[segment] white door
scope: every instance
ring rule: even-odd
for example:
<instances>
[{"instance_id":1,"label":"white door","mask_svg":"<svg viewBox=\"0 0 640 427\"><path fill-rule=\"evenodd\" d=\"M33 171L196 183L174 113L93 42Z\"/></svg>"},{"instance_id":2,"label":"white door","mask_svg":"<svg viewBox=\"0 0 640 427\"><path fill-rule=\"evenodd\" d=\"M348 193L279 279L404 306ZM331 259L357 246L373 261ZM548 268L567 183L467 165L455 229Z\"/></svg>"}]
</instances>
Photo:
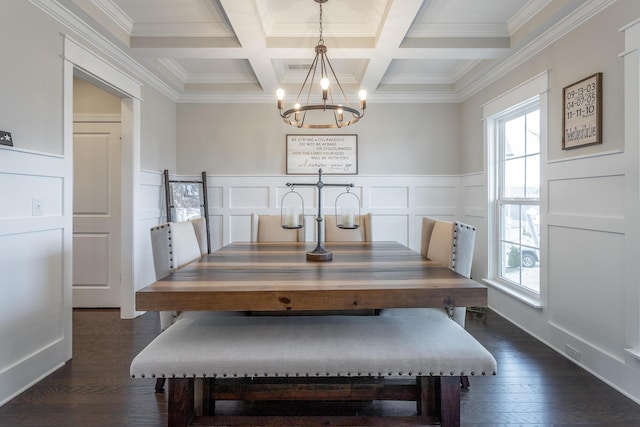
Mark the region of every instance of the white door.
<instances>
[{"instance_id":1,"label":"white door","mask_svg":"<svg viewBox=\"0 0 640 427\"><path fill-rule=\"evenodd\" d=\"M120 274L121 170L120 123L87 123L75 122L74 127L73 154L74 163L73 226L73 306L81 308L96 307L120 307Z\"/></svg>"}]
</instances>

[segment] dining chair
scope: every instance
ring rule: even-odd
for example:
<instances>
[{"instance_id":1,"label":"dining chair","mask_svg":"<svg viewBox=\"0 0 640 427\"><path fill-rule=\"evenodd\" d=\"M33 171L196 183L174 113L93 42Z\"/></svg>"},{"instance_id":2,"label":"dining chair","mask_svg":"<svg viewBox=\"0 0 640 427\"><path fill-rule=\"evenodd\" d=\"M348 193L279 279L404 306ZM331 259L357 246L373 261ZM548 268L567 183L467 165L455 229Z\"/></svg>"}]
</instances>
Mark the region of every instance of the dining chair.
<instances>
[{"instance_id":1,"label":"dining chair","mask_svg":"<svg viewBox=\"0 0 640 427\"><path fill-rule=\"evenodd\" d=\"M445 221L423 216L422 221L421 244L421 254L425 257L447 266L465 277L470 278L474 249L476 228L458 221ZM466 307L455 307L448 313L450 317L463 327L465 327Z\"/></svg>"},{"instance_id":2,"label":"dining chair","mask_svg":"<svg viewBox=\"0 0 640 427\"><path fill-rule=\"evenodd\" d=\"M372 217L371 213L363 215L359 215L359 227L356 229L350 229L338 228L336 224L336 217L333 215L324 215L325 233L325 242L368 242L372 241Z\"/></svg>"},{"instance_id":3,"label":"dining chair","mask_svg":"<svg viewBox=\"0 0 640 427\"><path fill-rule=\"evenodd\" d=\"M472 226L458 221L445 221L423 216L422 220L421 243L421 255L446 266L464 276L470 279L474 249L476 228ZM380 315L415 315L426 321L433 316L441 317L447 316L464 328L466 315L466 307L455 307L448 310L436 308L401 309L384 309L380 311ZM461 376L460 380L463 388L469 388L469 381L467 376Z\"/></svg>"},{"instance_id":4,"label":"dining chair","mask_svg":"<svg viewBox=\"0 0 640 427\"><path fill-rule=\"evenodd\" d=\"M205 218L199 217L201 218L195 218L190 220L194 230L199 247L201 255L203 256L209 253L208 247L207 230L206 222Z\"/></svg>"},{"instance_id":5,"label":"dining chair","mask_svg":"<svg viewBox=\"0 0 640 427\"><path fill-rule=\"evenodd\" d=\"M286 229L282 227L282 219L280 215L260 215L253 213L251 217L251 242L304 242L305 240L304 228L294 229Z\"/></svg>"},{"instance_id":6,"label":"dining chair","mask_svg":"<svg viewBox=\"0 0 640 427\"><path fill-rule=\"evenodd\" d=\"M204 218L200 218L181 222L169 222L151 228L150 230L153 260L156 280L160 280L175 271L199 259L208 253L206 233L206 224ZM228 312L206 311L192 312L160 311L160 332L164 331L181 318L225 316L234 315L245 315L241 312ZM155 387L156 392L163 392L164 378L158 378Z\"/></svg>"}]
</instances>

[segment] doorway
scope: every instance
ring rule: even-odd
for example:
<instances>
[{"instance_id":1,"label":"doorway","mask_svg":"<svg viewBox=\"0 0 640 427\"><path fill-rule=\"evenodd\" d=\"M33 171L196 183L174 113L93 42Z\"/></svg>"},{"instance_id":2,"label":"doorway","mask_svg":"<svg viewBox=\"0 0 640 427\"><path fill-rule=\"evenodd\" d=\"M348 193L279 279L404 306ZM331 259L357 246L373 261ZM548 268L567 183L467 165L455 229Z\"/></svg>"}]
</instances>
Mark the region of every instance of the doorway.
<instances>
[{"instance_id":1,"label":"doorway","mask_svg":"<svg viewBox=\"0 0 640 427\"><path fill-rule=\"evenodd\" d=\"M123 72L111 66L92 52L65 35L64 39L65 59L64 75L65 83L64 97L66 106L64 115L65 131L65 156L69 161L69 169L74 170L74 120L72 107L74 103L74 77L82 79L115 96L120 104L120 144L120 172L118 176L120 180L119 214L120 222L119 242L114 243L114 256L120 261L119 274L115 275L119 282L119 298L120 318L135 318L136 263L137 259L135 249L139 240L136 236L138 229L135 215L139 191L140 171L140 127L141 85ZM68 225L65 229L65 240L73 242L73 189L65 193L65 208ZM73 293L73 279L71 273L65 281L70 297ZM72 266L76 263L71 252L64 254L68 259L67 265Z\"/></svg>"},{"instance_id":2,"label":"doorway","mask_svg":"<svg viewBox=\"0 0 640 427\"><path fill-rule=\"evenodd\" d=\"M120 229L121 203L121 141L120 98L79 78L74 78L73 182L73 308L120 308L120 251L121 233Z\"/></svg>"}]
</instances>

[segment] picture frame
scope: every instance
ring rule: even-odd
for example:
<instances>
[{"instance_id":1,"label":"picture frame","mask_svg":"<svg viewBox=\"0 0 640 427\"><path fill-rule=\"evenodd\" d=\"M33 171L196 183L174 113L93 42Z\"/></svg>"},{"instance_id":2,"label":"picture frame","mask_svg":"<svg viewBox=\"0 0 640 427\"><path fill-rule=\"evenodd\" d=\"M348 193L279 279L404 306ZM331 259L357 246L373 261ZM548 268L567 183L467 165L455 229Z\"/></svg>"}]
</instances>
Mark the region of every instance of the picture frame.
<instances>
[{"instance_id":1,"label":"picture frame","mask_svg":"<svg viewBox=\"0 0 640 427\"><path fill-rule=\"evenodd\" d=\"M563 88L563 126L562 149L567 150L602 143L602 73L598 72Z\"/></svg>"},{"instance_id":2,"label":"picture frame","mask_svg":"<svg viewBox=\"0 0 640 427\"><path fill-rule=\"evenodd\" d=\"M286 175L316 175L321 168L323 175L358 175L358 143L356 134L286 134Z\"/></svg>"}]
</instances>

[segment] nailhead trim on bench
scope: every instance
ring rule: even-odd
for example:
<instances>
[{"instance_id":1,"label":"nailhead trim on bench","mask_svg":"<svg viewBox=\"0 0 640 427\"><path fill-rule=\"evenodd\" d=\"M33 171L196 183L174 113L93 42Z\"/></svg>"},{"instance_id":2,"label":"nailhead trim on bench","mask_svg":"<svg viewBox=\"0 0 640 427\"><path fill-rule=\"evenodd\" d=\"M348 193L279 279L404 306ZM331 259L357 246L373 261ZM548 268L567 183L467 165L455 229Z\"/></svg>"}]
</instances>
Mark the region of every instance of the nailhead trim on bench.
<instances>
[{"instance_id":1,"label":"nailhead trim on bench","mask_svg":"<svg viewBox=\"0 0 640 427\"><path fill-rule=\"evenodd\" d=\"M457 324L444 316L433 319L422 328L416 324L418 318L369 316L343 316L291 317L266 316L262 317L222 317L214 319L182 319L161 334L133 360L130 373L132 378L157 377L183 378L294 377L345 377L426 376L455 376L495 374L495 360L479 343ZM397 370L342 370L341 367L371 366L380 365L398 366ZM319 365L336 366L337 370L315 371L285 370L306 365ZM269 367L263 371L226 371L226 367L253 365ZM430 370L411 368L412 364L452 367L459 364L462 369ZM187 370L180 372L171 372L172 367ZM491 368L478 370L473 366Z\"/></svg>"},{"instance_id":2,"label":"nailhead trim on bench","mask_svg":"<svg viewBox=\"0 0 640 427\"><path fill-rule=\"evenodd\" d=\"M248 378L257 377L278 377L283 376L278 373L271 375L267 373L261 375L257 373L251 374L246 373L242 375L236 373L229 375L226 373L220 374L214 373L213 375L203 374L187 374L185 373L176 375L175 373L170 375L160 374L162 375L151 374L151 378L186 378L190 377L197 378L215 378L220 377L227 378L231 376L235 378L242 377ZM406 375L401 372L396 373L390 372L386 374L380 372L376 375L369 373L366 375L359 373L355 376L362 377L373 377L396 376L404 376ZM307 373L303 374L297 373L293 375L285 372L284 377L311 377L315 375ZM474 376L477 374L473 371L468 374L463 371L459 372L461 373L449 372L449 376L460 376L469 375ZM345 377L340 371L335 374L327 372L324 376L333 377ZM435 373L430 371L428 376L445 376L444 372ZM419 372L415 375L410 371L406 376L424 376L422 372ZM142 374L138 378L146 378L146 374ZM320 373L315 373L316 378L322 376ZM486 372L482 371L480 375L487 376ZM132 373L131 378L136 378L136 375ZM348 378L352 376L351 373L347 373ZM492 372L491 375L496 375L496 372Z\"/></svg>"}]
</instances>

